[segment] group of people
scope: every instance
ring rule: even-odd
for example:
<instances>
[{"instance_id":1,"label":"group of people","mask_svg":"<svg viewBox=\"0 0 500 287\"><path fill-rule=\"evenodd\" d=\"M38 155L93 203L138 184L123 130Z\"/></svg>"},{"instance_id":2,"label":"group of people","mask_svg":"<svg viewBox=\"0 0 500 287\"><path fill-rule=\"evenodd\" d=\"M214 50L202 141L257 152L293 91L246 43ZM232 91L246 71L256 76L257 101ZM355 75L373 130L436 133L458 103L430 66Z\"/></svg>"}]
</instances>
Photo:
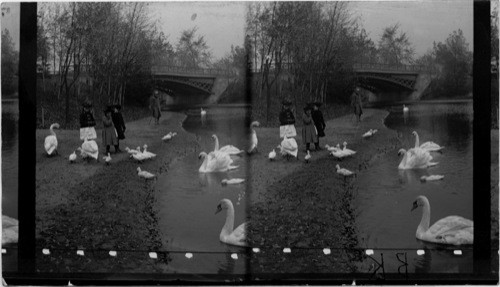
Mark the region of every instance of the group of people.
<instances>
[{"instance_id":1,"label":"group of people","mask_svg":"<svg viewBox=\"0 0 500 287\"><path fill-rule=\"evenodd\" d=\"M302 129L302 136L303 142L306 147L305 152L310 151L310 147L313 142L315 146L315 150L321 150L319 142L319 138L324 137L326 125L324 120L323 113L318 109L322 106L320 102L308 103L304 108L304 113L302 117L303 128ZM282 103L282 109L279 115L280 127L280 138L284 138L285 135L288 138L298 136L295 127L295 118L291 108L291 101L285 99ZM358 122L360 122L363 113L362 108L362 101L359 87L356 88L351 96L351 106Z\"/></svg>"},{"instance_id":2,"label":"group of people","mask_svg":"<svg viewBox=\"0 0 500 287\"><path fill-rule=\"evenodd\" d=\"M114 146L116 154L117 153L121 152L119 145L119 140L125 139L125 134L126 127L121 111L121 104L108 105L103 112L104 114L102 118L103 126L102 137L104 146L106 150L105 154L107 155L110 151L110 147ZM82 104L82 111L80 115L80 140L94 140L98 138L95 130L96 123L94 115L93 106L91 102L87 100Z\"/></svg>"}]
</instances>

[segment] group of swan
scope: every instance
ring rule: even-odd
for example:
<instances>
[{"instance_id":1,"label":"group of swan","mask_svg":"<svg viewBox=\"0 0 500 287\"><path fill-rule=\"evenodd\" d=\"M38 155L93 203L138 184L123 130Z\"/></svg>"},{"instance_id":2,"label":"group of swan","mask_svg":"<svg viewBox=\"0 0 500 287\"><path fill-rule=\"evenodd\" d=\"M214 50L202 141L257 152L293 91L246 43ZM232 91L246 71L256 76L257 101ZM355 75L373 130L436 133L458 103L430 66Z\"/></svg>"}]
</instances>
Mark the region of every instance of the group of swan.
<instances>
[{"instance_id":1,"label":"group of swan","mask_svg":"<svg viewBox=\"0 0 500 287\"><path fill-rule=\"evenodd\" d=\"M258 152L257 145L258 147L258 141L257 134L254 128L260 126L260 123L257 121L253 121L250 126L251 132L250 147L247 152L250 154L256 152Z\"/></svg>"},{"instance_id":2,"label":"group of swan","mask_svg":"<svg viewBox=\"0 0 500 287\"><path fill-rule=\"evenodd\" d=\"M432 161L433 157L430 154L428 150L422 148L419 144L419 138L417 132L413 130L412 134L416 137L415 147L410 149L407 152L405 149L401 149L398 151L398 155L404 155L403 158L398 167L400 169L421 169L426 168L437 165L438 163Z\"/></svg>"},{"instance_id":3,"label":"group of swan","mask_svg":"<svg viewBox=\"0 0 500 287\"><path fill-rule=\"evenodd\" d=\"M339 144L338 143L336 147L331 147L327 145L325 147L329 150L331 155L338 159L341 159L345 157L353 156L357 152L347 148L347 144L345 141L343 144L343 148L341 149Z\"/></svg>"},{"instance_id":4,"label":"group of swan","mask_svg":"<svg viewBox=\"0 0 500 287\"><path fill-rule=\"evenodd\" d=\"M422 217L416 232L416 238L425 241L442 244L460 245L473 244L474 230L473 221L459 216L449 216L439 220L429 227L430 223L430 205L428 199L423 195L417 197L415 201L413 202L412 211L419 207L423 207Z\"/></svg>"},{"instance_id":5,"label":"group of swan","mask_svg":"<svg viewBox=\"0 0 500 287\"><path fill-rule=\"evenodd\" d=\"M219 203L216 210L215 214L216 214L226 209L226 218L225 223L221 231L219 238L221 242L232 245L241 246L247 246L246 237L246 230L247 222L240 225L234 230L234 208L232 202L228 199L222 199Z\"/></svg>"},{"instance_id":6,"label":"group of swan","mask_svg":"<svg viewBox=\"0 0 500 287\"><path fill-rule=\"evenodd\" d=\"M219 149L219 143L218 138L215 134L211 137L215 142L214 151L207 153L202 151L199 155L199 159L203 159L203 162L199 169L199 172L204 173L219 172L223 172L235 169L239 166L232 166L233 160L230 155L237 155L242 153L242 151L235 147L231 145L227 145Z\"/></svg>"},{"instance_id":7,"label":"group of swan","mask_svg":"<svg viewBox=\"0 0 500 287\"><path fill-rule=\"evenodd\" d=\"M44 147L46 151L48 156L50 156L54 154L58 154L57 151L58 143L55 131L52 129L56 128L59 128L59 124L57 123L55 123L50 126L50 131L51 135L50 135L45 138Z\"/></svg>"},{"instance_id":8,"label":"group of swan","mask_svg":"<svg viewBox=\"0 0 500 287\"><path fill-rule=\"evenodd\" d=\"M170 140L178 134L175 132L169 132L168 134L162 137L162 141L168 141Z\"/></svg>"},{"instance_id":9,"label":"group of swan","mask_svg":"<svg viewBox=\"0 0 500 287\"><path fill-rule=\"evenodd\" d=\"M125 149L130 156L132 158L137 161L141 162L145 160L152 159L156 157L156 154L155 154L151 152L147 151L147 144L144 144L143 146L143 150L142 152L140 146L139 146L135 149L131 149L127 147Z\"/></svg>"}]
</instances>

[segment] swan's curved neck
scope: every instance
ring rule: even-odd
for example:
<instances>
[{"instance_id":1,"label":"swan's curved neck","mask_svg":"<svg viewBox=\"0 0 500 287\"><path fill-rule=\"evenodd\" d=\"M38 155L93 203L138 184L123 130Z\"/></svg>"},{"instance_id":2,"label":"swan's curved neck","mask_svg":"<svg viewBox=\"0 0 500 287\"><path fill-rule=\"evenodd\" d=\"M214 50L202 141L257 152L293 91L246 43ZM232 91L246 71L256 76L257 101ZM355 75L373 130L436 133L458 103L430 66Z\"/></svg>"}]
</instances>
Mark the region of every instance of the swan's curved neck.
<instances>
[{"instance_id":1,"label":"swan's curved neck","mask_svg":"<svg viewBox=\"0 0 500 287\"><path fill-rule=\"evenodd\" d=\"M422 214L422 218L417 230L417 232L425 232L429 229L430 221L430 206L428 202L424 202L423 210Z\"/></svg>"},{"instance_id":2,"label":"swan's curved neck","mask_svg":"<svg viewBox=\"0 0 500 287\"><path fill-rule=\"evenodd\" d=\"M207 169L206 168L208 161L208 156L207 154L204 158L204 160L201 166L200 167L199 171L201 171L203 172Z\"/></svg>"},{"instance_id":3,"label":"swan's curved neck","mask_svg":"<svg viewBox=\"0 0 500 287\"><path fill-rule=\"evenodd\" d=\"M215 147L214 151L218 151L219 149L219 144L218 137L217 136L213 137L215 138Z\"/></svg>"},{"instance_id":4,"label":"swan's curved neck","mask_svg":"<svg viewBox=\"0 0 500 287\"><path fill-rule=\"evenodd\" d=\"M224 226L223 227L222 232L224 235L228 235L232 233L234 228L234 209L232 205L229 205L227 210L226 217L226 221Z\"/></svg>"},{"instance_id":5,"label":"swan's curved neck","mask_svg":"<svg viewBox=\"0 0 500 287\"><path fill-rule=\"evenodd\" d=\"M417 133L415 131L415 138L416 136L415 144L415 148L418 148L420 146L419 143L419 137Z\"/></svg>"},{"instance_id":6,"label":"swan's curved neck","mask_svg":"<svg viewBox=\"0 0 500 287\"><path fill-rule=\"evenodd\" d=\"M402 161L400 163L399 168L403 169L404 168L406 167L407 155L407 151L403 149L401 150L404 154Z\"/></svg>"},{"instance_id":7,"label":"swan's curved neck","mask_svg":"<svg viewBox=\"0 0 500 287\"><path fill-rule=\"evenodd\" d=\"M54 125L51 125L50 128L51 135L55 135L54 136L56 135L54 129L53 131Z\"/></svg>"}]
</instances>

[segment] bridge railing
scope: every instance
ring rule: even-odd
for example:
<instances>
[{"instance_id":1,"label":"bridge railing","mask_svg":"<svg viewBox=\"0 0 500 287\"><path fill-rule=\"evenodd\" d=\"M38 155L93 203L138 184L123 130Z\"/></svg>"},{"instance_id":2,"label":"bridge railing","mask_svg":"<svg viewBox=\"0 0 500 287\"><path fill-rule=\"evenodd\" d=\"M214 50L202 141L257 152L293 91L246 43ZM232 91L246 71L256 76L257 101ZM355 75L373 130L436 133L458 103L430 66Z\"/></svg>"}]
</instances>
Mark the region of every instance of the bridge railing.
<instances>
[{"instance_id":1,"label":"bridge railing","mask_svg":"<svg viewBox=\"0 0 500 287\"><path fill-rule=\"evenodd\" d=\"M423 65L406 65L402 64L396 65L391 64L371 63L354 63L353 65L353 69L356 70L362 70L366 69L367 70L388 71L409 72L417 72L428 71L432 69L428 67Z\"/></svg>"},{"instance_id":2,"label":"bridge railing","mask_svg":"<svg viewBox=\"0 0 500 287\"><path fill-rule=\"evenodd\" d=\"M218 76L232 76L237 75L236 71L220 69L208 68L189 67L179 66L153 66L150 71L154 74L159 74L163 73L170 74L195 75Z\"/></svg>"}]
</instances>

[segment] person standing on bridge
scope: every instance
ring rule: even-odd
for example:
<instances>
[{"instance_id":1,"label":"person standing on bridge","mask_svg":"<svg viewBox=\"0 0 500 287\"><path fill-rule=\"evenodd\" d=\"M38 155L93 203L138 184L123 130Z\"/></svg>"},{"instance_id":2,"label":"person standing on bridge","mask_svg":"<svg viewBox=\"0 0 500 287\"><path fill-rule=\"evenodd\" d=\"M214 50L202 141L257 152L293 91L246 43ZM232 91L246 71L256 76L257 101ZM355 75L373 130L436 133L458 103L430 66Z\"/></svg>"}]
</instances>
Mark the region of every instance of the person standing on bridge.
<instances>
[{"instance_id":1,"label":"person standing on bridge","mask_svg":"<svg viewBox=\"0 0 500 287\"><path fill-rule=\"evenodd\" d=\"M153 95L150 99L150 103L149 107L152 113L152 115L155 120L155 124L159 125L159 120L161 116L160 101L159 94L158 90L155 89Z\"/></svg>"},{"instance_id":2,"label":"person standing on bridge","mask_svg":"<svg viewBox=\"0 0 500 287\"><path fill-rule=\"evenodd\" d=\"M285 134L287 138L294 137L297 135L296 132L295 125L294 127L295 122L295 118L290 108L291 104L292 103L288 100L284 100L282 104L282 109L279 115L280 127L280 138L284 138Z\"/></svg>"},{"instance_id":3,"label":"person standing on bridge","mask_svg":"<svg viewBox=\"0 0 500 287\"><path fill-rule=\"evenodd\" d=\"M356 87L356 88L352 95L351 96L351 105L353 108L354 115L357 117L357 122L359 123L361 120L362 112L363 114L362 107L362 102L361 98L360 91L359 87Z\"/></svg>"}]
</instances>

